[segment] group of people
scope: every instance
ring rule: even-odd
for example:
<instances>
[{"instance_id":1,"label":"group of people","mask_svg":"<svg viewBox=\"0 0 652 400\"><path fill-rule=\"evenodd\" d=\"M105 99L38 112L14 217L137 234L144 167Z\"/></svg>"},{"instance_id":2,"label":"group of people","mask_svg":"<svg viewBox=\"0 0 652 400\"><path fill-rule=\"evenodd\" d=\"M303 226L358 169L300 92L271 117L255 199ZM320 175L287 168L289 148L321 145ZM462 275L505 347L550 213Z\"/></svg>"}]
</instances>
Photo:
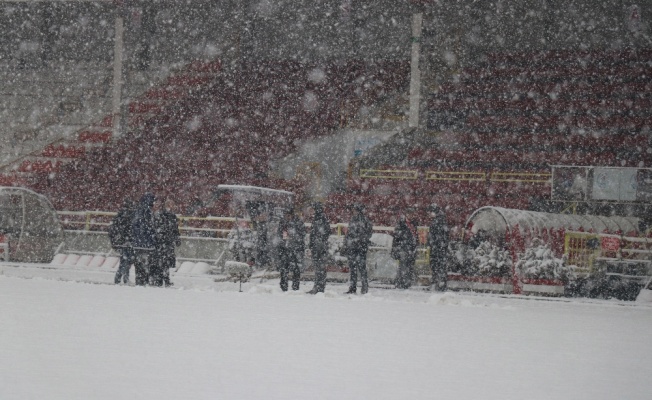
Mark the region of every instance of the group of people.
<instances>
[{"instance_id":1,"label":"group of people","mask_svg":"<svg viewBox=\"0 0 652 400\"><path fill-rule=\"evenodd\" d=\"M368 281L366 263L366 258L372 232L372 225L365 213L365 206L357 202L354 206L354 213L344 239L344 244L340 254L347 257L350 271L350 285L347 294L355 294L357 290L357 278L359 273L361 280L361 294L368 293ZM399 289L408 289L416 280L417 276L415 268L419 238L417 228L417 222L411 209L408 209L406 213L401 216L393 233L392 247L390 253L393 258L398 261L398 268L394 286ZM449 239L449 230L445 214L439 206L432 204L429 208L430 223L426 243L432 275L431 286L433 290L442 291L447 290L447 262Z\"/></svg>"},{"instance_id":2,"label":"group of people","mask_svg":"<svg viewBox=\"0 0 652 400\"><path fill-rule=\"evenodd\" d=\"M396 278L396 288L409 289L416 279L415 264L418 245L419 241L416 222L413 217L412 210L408 210L406 214L401 217L394 231L391 256L398 261L398 270ZM429 254L429 262L432 275L431 286L433 290L442 291L447 290L447 260L449 241L449 230L445 214L439 206L432 204L428 209L431 220L426 241L426 247Z\"/></svg>"},{"instance_id":3,"label":"group of people","mask_svg":"<svg viewBox=\"0 0 652 400\"><path fill-rule=\"evenodd\" d=\"M171 200L158 201L152 193L145 193L136 206L129 198L125 200L122 207L113 220L109 229L109 236L112 246L120 255L120 264L115 276L115 283L128 283L130 266L135 265L135 285L171 286L169 268L174 268L176 263L175 248L180 245L180 240L177 217L171 210L173 205ZM257 219L258 242L257 246L260 250L256 256L256 265L274 265L280 273L280 286L283 291L299 289L305 251L305 225L298 211L287 210L274 223L266 219ZM373 230L362 203L355 203L353 207L353 215L346 232L340 254L347 258L350 274L349 287L345 294L357 294L359 277L360 292L365 295L369 290L366 260ZM419 239L416 222L410 209L406 211L394 229L391 256L399 262L395 284L396 288L407 289L416 281L415 264ZM315 272L314 287L307 293L314 294L325 291L331 229L321 203L314 203L311 208L312 214L308 243L309 255ZM449 233L445 214L441 208L433 204L429 209L431 220L426 243L429 255L433 289L442 291L447 289L447 257ZM274 249L272 254L266 249ZM260 212L257 216L267 215Z\"/></svg>"},{"instance_id":4,"label":"group of people","mask_svg":"<svg viewBox=\"0 0 652 400\"><path fill-rule=\"evenodd\" d=\"M358 276L360 279L360 294L366 294L369 288L366 261L373 231L371 222L365 214L365 205L356 202L353 206L353 215L346 232L340 254L347 258L350 275L349 286L345 294L356 294L358 289ZM292 281L292 290L299 290L300 275L304 254L304 222L292 211L288 211L279 225L278 243L279 255L280 286L283 291L288 291L290 278ZM402 216L394 230L391 254L398 262L398 270L395 282L396 288L407 289L416 281L415 263L419 241L416 222L410 210ZM449 230L444 211L433 203L429 208L430 223L426 243L432 275L432 290L443 291L447 290L447 260L449 240ZM312 205L313 214L310 228L308 246L315 275L314 286L308 293L313 294L324 292L326 284L326 268L329 250L328 240L331 229L321 204L316 203Z\"/></svg>"},{"instance_id":5,"label":"group of people","mask_svg":"<svg viewBox=\"0 0 652 400\"><path fill-rule=\"evenodd\" d=\"M152 193L144 193L138 204L134 204L131 199L125 199L121 208L113 220L109 228L109 239L114 250L120 254L120 263L114 279L115 284L128 283L131 264L135 269L135 285L171 286L169 269L174 268L176 263L175 248L180 245L180 239L177 216L171 211L173 207L172 200L158 201Z\"/></svg>"},{"instance_id":6,"label":"group of people","mask_svg":"<svg viewBox=\"0 0 652 400\"><path fill-rule=\"evenodd\" d=\"M299 290L301 275L305 254L305 225L298 211L284 209L282 219L269 218L269 213L261 213L255 212L254 222L258 235L256 241L257 252L255 256L255 263L260 266L270 266L274 269L278 269L280 276L280 287L284 292L290 289L290 280L292 290ZM366 257L372 232L372 224L364 214L364 205L355 203L354 207L355 213L349 225L341 254L348 257L351 274L350 288L346 293L356 293L358 272L360 275L362 284L361 293L368 293L368 282L366 264ZM308 245L309 255L315 272L314 287L306 293L315 294L325 291L327 273L326 269L329 258L329 238L331 234L331 228L321 203L313 203L311 207L312 213Z\"/></svg>"}]
</instances>

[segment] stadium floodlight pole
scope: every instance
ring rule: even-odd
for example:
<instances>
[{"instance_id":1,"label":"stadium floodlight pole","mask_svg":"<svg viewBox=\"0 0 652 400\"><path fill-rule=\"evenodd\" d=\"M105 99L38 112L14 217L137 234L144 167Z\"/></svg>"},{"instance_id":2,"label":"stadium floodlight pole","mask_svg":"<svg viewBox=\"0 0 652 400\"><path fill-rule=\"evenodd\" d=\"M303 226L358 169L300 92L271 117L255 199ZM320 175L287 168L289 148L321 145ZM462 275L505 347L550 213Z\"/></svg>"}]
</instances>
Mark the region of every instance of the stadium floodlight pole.
<instances>
[{"instance_id":1,"label":"stadium floodlight pole","mask_svg":"<svg viewBox=\"0 0 652 400\"><path fill-rule=\"evenodd\" d=\"M419 66L420 48L423 14L421 13L414 13L412 20L412 31L411 66L410 90L409 99L409 115L408 126L417 128L419 125L420 90L421 80Z\"/></svg>"},{"instance_id":2,"label":"stadium floodlight pole","mask_svg":"<svg viewBox=\"0 0 652 400\"><path fill-rule=\"evenodd\" d=\"M113 139L116 139L122 136L123 121L122 114L122 96L123 78L124 30L124 20L121 12L119 9L116 13L115 24L114 51L113 74L112 110Z\"/></svg>"}]
</instances>

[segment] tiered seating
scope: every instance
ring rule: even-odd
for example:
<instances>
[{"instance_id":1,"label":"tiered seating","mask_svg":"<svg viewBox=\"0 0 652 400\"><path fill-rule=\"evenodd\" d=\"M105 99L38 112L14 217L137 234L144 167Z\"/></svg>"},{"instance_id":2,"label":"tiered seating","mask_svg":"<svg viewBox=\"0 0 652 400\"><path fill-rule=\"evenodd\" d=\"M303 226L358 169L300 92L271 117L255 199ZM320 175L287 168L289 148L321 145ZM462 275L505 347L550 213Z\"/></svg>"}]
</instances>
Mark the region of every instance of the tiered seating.
<instances>
[{"instance_id":1,"label":"tiered seating","mask_svg":"<svg viewBox=\"0 0 652 400\"><path fill-rule=\"evenodd\" d=\"M111 145L113 119L112 115L107 115L76 134L72 139L64 140L49 144L40 151L29 154L9 168L0 177L6 177L17 174L21 180L3 179L27 186L50 195L53 202L60 209L83 209L82 205L99 204L96 208L101 209L102 202L92 202L93 194L82 196L77 193L83 186L79 179L90 179L92 189L106 181L104 172L97 177L92 175L97 171L101 171L103 166L94 166L96 154L102 154L101 148ZM185 98L200 85L214 79L219 70L220 62L203 62L195 61L174 73L164 81L154 86L140 97L133 100L129 108L129 127L134 128L143 128L145 119L156 119L159 123L166 120L166 115L160 116L152 113L156 111L163 112L164 107L169 106L172 99L177 100ZM118 158L107 159L108 165L115 163ZM180 78L188 75L195 76L197 80ZM118 200L109 202L108 205L119 204ZM88 153L89 157L87 161L82 160ZM118 184L115 192L119 193L120 189Z\"/></svg>"},{"instance_id":2,"label":"tiered seating","mask_svg":"<svg viewBox=\"0 0 652 400\"><path fill-rule=\"evenodd\" d=\"M538 131L560 135L567 134L599 134L638 133L652 122L649 105L652 86L649 79L652 67L649 63L652 56L650 49L641 49L634 51L560 51L533 53L493 54L488 56L488 64L465 72L462 92L472 92L480 111L467 120L474 127L471 131L482 129L487 132L509 128L511 132L529 132ZM489 113L482 113L487 103L499 104ZM488 92L482 89L490 87L494 89Z\"/></svg>"},{"instance_id":3,"label":"tiered seating","mask_svg":"<svg viewBox=\"0 0 652 400\"><path fill-rule=\"evenodd\" d=\"M652 49L632 51L557 51L533 53L488 54L484 65L465 69L454 83L443 84L431 97L428 104L430 129L445 132L439 145L416 147L408 153L406 160L397 160L397 166L384 166L387 170L408 169L418 171L418 178L412 181L371 177L352 181L348 188L354 192L360 188L392 196L422 196L447 205L452 224L461 223L477 206L490 205L527 209L538 206L550 196L550 165L613 166L652 166L652 156L647 152L650 145L649 131L652 125ZM376 202L371 208L379 207L387 199L380 197ZM473 172L485 174L478 180L472 180ZM441 171L433 175L428 171Z\"/></svg>"},{"instance_id":4,"label":"tiered seating","mask_svg":"<svg viewBox=\"0 0 652 400\"><path fill-rule=\"evenodd\" d=\"M138 133L130 134L107 145L90 148L85 159L78 159L61 167L56 174L34 174L31 179L31 186L49 195L56 209L78 210L87 209L116 210L125 196L138 197L147 189L161 196L171 196L176 200L180 214L224 213L224 205L209 205L214 187L221 183L271 186L301 193L300 183L275 181L268 176L270 161L294 152L301 139L329 134L339 127L342 119L350 118L349 109L358 109L360 105L372 103L407 86L407 64L387 62L370 64L359 61L308 65L292 61L264 61L245 64L241 70L221 72L216 79L193 78L192 67L184 69L183 74L169 78L165 85L154 87L130 106L130 126L138 129ZM85 143L102 141L104 136L84 132ZM177 85L193 85L183 96ZM47 153L63 154L64 148L49 148ZM196 68L213 70L217 67L196 64ZM101 128L87 131L103 133Z\"/></svg>"},{"instance_id":5,"label":"tiered seating","mask_svg":"<svg viewBox=\"0 0 652 400\"><path fill-rule=\"evenodd\" d=\"M96 131L84 130L78 134L78 141L84 143L107 143L111 140L112 134L111 130L100 131Z\"/></svg>"},{"instance_id":6,"label":"tiered seating","mask_svg":"<svg viewBox=\"0 0 652 400\"><path fill-rule=\"evenodd\" d=\"M4 175L0 175L0 186L22 186L24 183L22 179L18 176L15 174L2 174Z\"/></svg>"},{"instance_id":7,"label":"tiered seating","mask_svg":"<svg viewBox=\"0 0 652 400\"><path fill-rule=\"evenodd\" d=\"M326 210L345 221L351 216L348 207L358 201L366 204L371 219L378 225L394 225L400 215L410 208L412 213L418 216L420 223L427 224L427 206L434 203L446 209L450 225L462 227L470 214L479 207L488 205L524 209L530 209L532 199L548 198L551 190L549 172L532 172L517 171L508 176L508 172L450 171L420 171L418 179L411 181L388 179L374 179L350 180L346 193L333 194L329 196L326 205Z\"/></svg>"},{"instance_id":8,"label":"tiered seating","mask_svg":"<svg viewBox=\"0 0 652 400\"><path fill-rule=\"evenodd\" d=\"M47 146L42 150L41 155L42 157L63 158L84 158L87 149L83 146L79 146L64 144L52 144Z\"/></svg>"}]
</instances>

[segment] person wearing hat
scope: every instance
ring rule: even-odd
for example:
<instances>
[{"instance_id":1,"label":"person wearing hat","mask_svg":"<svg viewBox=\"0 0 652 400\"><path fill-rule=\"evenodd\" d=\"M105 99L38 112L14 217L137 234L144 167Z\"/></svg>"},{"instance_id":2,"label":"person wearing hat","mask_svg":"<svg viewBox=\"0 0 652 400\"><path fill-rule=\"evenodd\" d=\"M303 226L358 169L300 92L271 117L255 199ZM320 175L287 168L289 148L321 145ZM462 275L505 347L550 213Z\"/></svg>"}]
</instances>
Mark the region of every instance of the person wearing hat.
<instances>
[{"instance_id":1,"label":"person wearing hat","mask_svg":"<svg viewBox=\"0 0 652 400\"><path fill-rule=\"evenodd\" d=\"M314 294L324 292L326 284L326 262L328 255L328 240L331 232L330 225L326 217L321 203L314 203L312 207L313 211L313 217L310 232L309 244L310 254L315 273L315 279L313 288L307 293Z\"/></svg>"},{"instance_id":2,"label":"person wearing hat","mask_svg":"<svg viewBox=\"0 0 652 400\"><path fill-rule=\"evenodd\" d=\"M368 278L366 266L366 260L368 248L373 230L372 224L365 214L365 206L361 203L354 203L354 214L348 226L347 232L344 239L344 246L341 254L347 257L350 271L350 283L349 290L344 294L355 294L357 291L357 276L359 271L361 279L361 293L365 295L368 291Z\"/></svg>"},{"instance_id":3,"label":"person wearing hat","mask_svg":"<svg viewBox=\"0 0 652 400\"><path fill-rule=\"evenodd\" d=\"M432 289L439 291L445 291L447 288L447 263L449 239L449 228L447 223L446 216L442 209L437 204L432 204L429 208L431 220L429 227L427 242L429 250L429 261L432 274Z\"/></svg>"}]
</instances>

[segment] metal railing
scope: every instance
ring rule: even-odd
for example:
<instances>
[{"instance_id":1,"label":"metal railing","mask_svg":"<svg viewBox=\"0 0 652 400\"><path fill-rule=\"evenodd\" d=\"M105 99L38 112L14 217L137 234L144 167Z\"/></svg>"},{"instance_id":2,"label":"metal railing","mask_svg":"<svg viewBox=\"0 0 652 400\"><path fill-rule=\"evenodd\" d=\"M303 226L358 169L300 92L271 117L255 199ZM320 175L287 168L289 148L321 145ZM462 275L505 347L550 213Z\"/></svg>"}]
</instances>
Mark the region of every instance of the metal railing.
<instances>
[{"instance_id":1,"label":"metal railing","mask_svg":"<svg viewBox=\"0 0 652 400\"><path fill-rule=\"evenodd\" d=\"M225 238L232 229L236 219L232 217L214 217L210 216L206 217L178 216L180 233L184 236L192 236L220 238ZM59 218L64 228L70 230L93 231L106 231L110 225L112 220L116 214L115 212L96 211L58 211Z\"/></svg>"},{"instance_id":2,"label":"metal railing","mask_svg":"<svg viewBox=\"0 0 652 400\"><path fill-rule=\"evenodd\" d=\"M492 182L528 183L533 184L551 184L552 173L542 172L507 172L493 171L489 173L482 171L465 171L467 170L453 171L425 171L422 176L422 179L440 181L477 182L484 182L488 180ZM359 178L364 179L380 179L403 180L418 180L420 177L420 170L382 169L361 169L359 172Z\"/></svg>"},{"instance_id":3,"label":"metal railing","mask_svg":"<svg viewBox=\"0 0 652 400\"><path fill-rule=\"evenodd\" d=\"M565 234L564 247L564 251L568 258L568 264L578 266L581 272L592 272L595 266L597 260L640 261L649 262L652 258L652 239L645 237L633 237L621 235L598 233L577 232L567 231Z\"/></svg>"},{"instance_id":4,"label":"metal railing","mask_svg":"<svg viewBox=\"0 0 652 400\"><path fill-rule=\"evenodd\" d=\"M212 238L225 239L235 226L236 222L241 222L249 226L250 221L246 219L230 217L210 217L178 216L180 233L184 236L199 238L204 237L208 239ZM107 231L116 212L94 211L58 211L57 213L64 228L68 230L101 232ZM429 260L429 253L425 245L428 229L427 227L417 227L420 245L417 250L417 265L427 265ZM330 225L332 234L336 236L345 236L349 223L336 223ZM394 227L382 226L374 226L372 230L376 233L383 233L390 234L394 231ZM306 222L306 228L310 228L311 224Z\"/></svg>"},{"instance_id":5,"label":"metal railing","mask_svg":"<svg viewBox=\"0 0 652 400\"><path fill-rule=\"evenodd\" d=\"M479 181L482 182L486 180L486 172L466 171L426 171L425 176L425 180L452 181L470 181L475 182Z\"/></svg>"},{"instance_id":6,"label":"metal railing","mask_svg":"<svg viewBox=\"0 0 652 400\"><path fill-rule=\"evenodd\" d=\"M497 182L529 183L551 183L552 174L548 173L536 173L514 172L492 172L490 176L490 181Z\"/></svg>"},{"instance_id":7,"label":"metal railing","mask_svg":"<svg viewBox=\"0 0 652 400\"><path fill-rule=\"evenodd\" d=\"M413 180L418 178L418 171L414 170L387 170L365 169L360 169L360 178L371 179L398 179Z\"/></svg>"}]
</instances>

